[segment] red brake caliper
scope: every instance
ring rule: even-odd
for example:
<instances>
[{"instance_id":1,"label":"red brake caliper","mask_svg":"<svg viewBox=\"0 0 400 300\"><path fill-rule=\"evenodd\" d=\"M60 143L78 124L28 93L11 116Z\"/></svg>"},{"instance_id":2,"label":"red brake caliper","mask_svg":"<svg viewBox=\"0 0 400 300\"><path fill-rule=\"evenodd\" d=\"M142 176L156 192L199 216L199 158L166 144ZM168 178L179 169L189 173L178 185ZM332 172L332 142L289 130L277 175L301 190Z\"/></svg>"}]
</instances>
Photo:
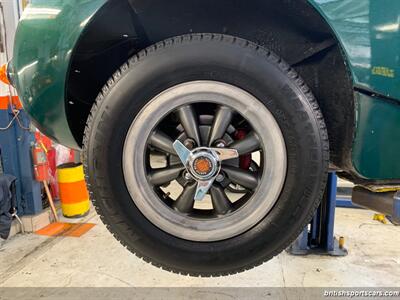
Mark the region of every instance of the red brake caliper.
<instances>
[{"instance_id":1,"label":"red brake caliper","mask_svg":"<svg viewBox=\"0 0 400 300\"><path fill-rule=\"evenodd\" d=\"M239 164L240 168L245 170L249 170L251 165L252 159L252 158L251 154L244 154L239 157ZM234 134L234 139L237 140L241 140L245 138L247 134L247 132L243 129L238 129Z\"/></svg>"}]
</instances>

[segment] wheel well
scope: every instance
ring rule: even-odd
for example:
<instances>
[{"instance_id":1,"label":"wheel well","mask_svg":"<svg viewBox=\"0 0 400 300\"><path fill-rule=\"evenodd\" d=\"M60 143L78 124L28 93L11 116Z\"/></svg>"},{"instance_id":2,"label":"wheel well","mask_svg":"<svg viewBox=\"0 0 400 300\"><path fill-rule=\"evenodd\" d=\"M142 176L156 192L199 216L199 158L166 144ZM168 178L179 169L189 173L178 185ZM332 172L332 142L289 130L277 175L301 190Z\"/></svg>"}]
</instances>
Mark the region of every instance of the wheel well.
<instances>
[{"instance_id":1,"label":"wheel well","mask_svg":"<svg viewBox=\"0 0 400 300\"><path fill-rule=\"evenodd\" d=\"M247 39L273 51L289 63L302 77L312 90L318 101L325 118L329 134L331 151L331 162L343 170L351 170L350 149L352 144L354 128L354 105L352 84L344 56L330 28L313 7L305 0L294 1L268 0L239 1L235 0L196 0L192 1L178 0L171 1L159 0L110 0L99 11L85 29L74 51L67 81L66 96L66 108L69 125L78 143L82 142L84 127L90 110L101 88L117 69L133 55L148 46L167 38L188 33L223 33Z\"/></svg>"}]
</instances>

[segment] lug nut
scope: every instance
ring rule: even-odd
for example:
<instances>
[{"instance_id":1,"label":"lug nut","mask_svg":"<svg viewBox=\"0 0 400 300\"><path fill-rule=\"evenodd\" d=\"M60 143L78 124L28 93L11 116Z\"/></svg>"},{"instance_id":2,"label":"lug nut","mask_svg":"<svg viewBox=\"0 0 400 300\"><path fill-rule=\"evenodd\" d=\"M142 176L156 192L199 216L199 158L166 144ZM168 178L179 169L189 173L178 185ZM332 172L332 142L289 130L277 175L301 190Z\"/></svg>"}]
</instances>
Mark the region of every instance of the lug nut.
<instances>
[{"instance_id":1,"label":"lug nut","mask_svg":"<svg viewBox=\"0 0 400 300\"><path fill-rule=\"evenodd\" d=\"M219 148L223 148L226 147L226 144L224 140L218 140L214 143L215 147Z\"/></svg>"},{"instance_id":2,"label":"lug nut","mask_svg":"<svg viewBox=\"0 0 400 300\"><path fill-rule=\"evenodd\" d=\"M221 182L225 179L225 176L223 174L219 174L219 176L218 174L215 180L220 183Z\"/></svg>"},{"instance_id":3,"label":"lug nut","mask_svg":"<svg viewBox=\"0 0 400 300\"><path fill-rule=\"evenodd\" d=\"M194 149L195 145L195 141L191 139L186 139L183 144L186 145L184 146L190 150Z\"/></svg>"},{"instance_id":4,"label":"lug nut","mask_svg":"<svg viewBox=\"0 0 400 300\"><path fill-rule=\"evenodd\" d=\"M192 178L192 176L188 173L190 172L185 172L184 177L186 180L191 180Z\"/></svg>"}]
</instances>

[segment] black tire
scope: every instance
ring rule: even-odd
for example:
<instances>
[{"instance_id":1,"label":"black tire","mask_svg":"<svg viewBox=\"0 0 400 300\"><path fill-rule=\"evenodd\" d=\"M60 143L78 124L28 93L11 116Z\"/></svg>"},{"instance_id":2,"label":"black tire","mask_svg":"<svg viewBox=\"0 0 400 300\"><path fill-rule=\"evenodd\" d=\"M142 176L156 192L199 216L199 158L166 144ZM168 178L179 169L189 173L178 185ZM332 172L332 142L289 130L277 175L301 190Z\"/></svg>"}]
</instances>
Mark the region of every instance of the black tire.
<instances>
[{"instance_id":1,"label":"black tire","mask_svg":"<svg viewBox=\"0 0 400 300\"><path fill-rule=\"evenodd\" d=\"M107 83L99 95L88 119L84 140L84 162L91 198L102 220L114 236L133 253L156 266L177 273L206 276L217 276L237 273L254 267L272 258L290 245L311 218L323 195L326 184L329 155L328 137L323 117L316 101L308 87L290 66L273 53L255 44L239 38L216 34L191 34L166 40L141 51L120 68ZM216 80L240 87L260 100L260 105L265 105L274 116L283 134L287 150L287 172L284 186L278 200L273 208L261 221L248 231L229 239L215 242L195 242L181 239L166 233L149 222L134 204L126 187L122 167L122 154L125 137L133 119L149 100L171 86L194 80Z\"/></svg>"}]
</instances>

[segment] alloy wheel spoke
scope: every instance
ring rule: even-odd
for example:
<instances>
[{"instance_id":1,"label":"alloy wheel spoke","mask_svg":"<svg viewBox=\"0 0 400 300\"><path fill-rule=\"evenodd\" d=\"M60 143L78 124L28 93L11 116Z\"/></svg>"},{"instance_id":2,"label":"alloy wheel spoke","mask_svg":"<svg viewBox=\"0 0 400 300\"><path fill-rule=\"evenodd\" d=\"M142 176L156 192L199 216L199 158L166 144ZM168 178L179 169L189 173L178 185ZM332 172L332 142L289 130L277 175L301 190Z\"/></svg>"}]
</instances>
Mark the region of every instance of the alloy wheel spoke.
<instances>
[{"instance_id":1,"label":"alloy wheel spoke","mask_svg":"<svg viewBox=\"0 0 400 300\"><path fill-rule=\"evenodd\" d=\"M208 141L208 145L211 146L216 140L221 139L222 139L226 131L232 120L233 113L231 109L228 107L224 106L220 106L217 111L212 125L211 130Z\"/></svg>"},{"instance_id":2,"label":"alloy wheel spoke","mask_svg":"<svg viewBox=\"0 0 400 300\"><path fill-rule=\"evenodd\" d=\"M254 132L251 132L243 139L235 142L230 145L229 146L229 147L237 150L240 156L241 155L242 155L254 152L261 149L260 141L258 137Z\"/></svg>"},{"instance_id":3,"label":"alloy wheel spoke","mask_svg":"<svg viewBox=\"0 0 400 300\"><path fill-rule=\"evenodd\" d=\"M197 183L195 181L194 183L188 184L184 189L181 194L177 199L174 204L174 207L179 211L183 213L188 213L192 211L194 204L194 199L197 187Z\"/></svg>"},{"instance_id":4,"label":"alloy wheel spoke","mask_svg":"<svg viewBox=\"0 0 400 300\"><path fill-rule=\"evenodd\" d=\"M185 168L182 164L178 166L168 167L154 170L150 173L149 178L150 183L156 186L160 186L164 184L168 183L174 180L179 177L181 173Z\"/></svg>"},{"instance_id":5,"label":"alloy wheel spoke","mask_svg":"<svg viewBox=\"0 0 400 300\"><path fill-rule=\"evenodd\" d=\"M257 188L258 184L258 176L256 172L254 172L243 170L239 168L226 165L224 167L223 165L223 170L227 175L229 179L233 182L251 190L253 190Z\"/></svg>"},{"instance_id":6,"label":"alloy wheel spoke","mask_svg":"<svg viewBox=\"0 0 400 300\"><path fill-rule=\"evenodd\" d=\"M158 149L170 154L176 155L175 148L174 150L173 143L174 141L168 136L164 133L158 130L155 130L151 135L149 140L150 144L151 145Z\"/></svg>"},{"instance_id":7,"label":"alloy wheel spoke","mask_svg":"<svg viewBox=\"0 0 400 300\"><path fill-rule=\"evenodd\" d=\"M228 198L223 188L219 185L213 185L210 189L210 191L213 207L215 211L218 215L222 215L225 214L231 210L231 203Z\"/></svg>"},{"instance_id":8,"label":"alloy wheel spoke","mask_svg":"<svg viewBox=\"0 0 400 300\"><path fill-rule=\"evenodd\" d=\"M187 105L182 107L178 110L178 112L179 118L188 138L190 138L194 140L197 144L197 146L201 146L201 141L199 129L197 116L196 113L191 105Z\"/></svg>"}]
</instances>

